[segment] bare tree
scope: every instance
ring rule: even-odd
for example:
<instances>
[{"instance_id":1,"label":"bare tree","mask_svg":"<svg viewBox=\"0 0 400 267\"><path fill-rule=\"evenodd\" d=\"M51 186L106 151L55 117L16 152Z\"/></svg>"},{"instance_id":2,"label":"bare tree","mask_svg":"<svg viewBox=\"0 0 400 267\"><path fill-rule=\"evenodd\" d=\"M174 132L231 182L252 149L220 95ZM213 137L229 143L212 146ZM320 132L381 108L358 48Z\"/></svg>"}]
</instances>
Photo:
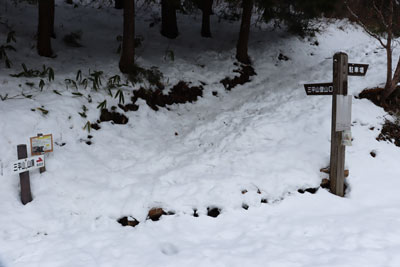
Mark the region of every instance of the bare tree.
<instances>
[{"instance_id":1,"label":"bare tree","mask_svg":"<svg viewBox=\"0 0 400 267\"><path fill-rule=\"evenodd\" d=\"M240 29L239 38L237 44L237 46L236 57L239 62L246 64L250 64L251 62L250 58L248 55L248 43L250 31L251 18L253 5L253 0L243 0L242 3L243 9Z\"/></svg>"},{"instance_id":2,"label":"bare tree","mask_svg":"<svg viewBox=\"0 0 400 267\"><path fill-rule=\"evenodd\" d=\"M377 40L386 51L387 61L387 68L385 88L382 93L382 101L384 102L395 90L400 80L400 56L393 76L392 69L392 62L393 42L396 33L399 33L400 29L399 5L397 1L393 0L374 0L362 1L358 1L346 1L345 3L350 13L355 19L357 23L363 28L366 33Z\"/></svg>"},{"instance_id":3,"label":"bare tree","mask_svg":"<svg viewBox=\"0 0 400 267\"><path fill-rule=\"evenodd\" d=\"M52 19L54 19L54 13L52 15L52 11L54 12L54 0L40 0L38 10L39 8L39 18L38 29L37 48L39 56L51 57L53 54L51 46L51 37L53 29L52 28L53 24Z\"/></svg>"},{"instance_id":4,"label":"bare tree","mask_svg":"<svg viewBox=\"0 0 400 267\"><path fill-rule=\"evenodd\" d=\"M123 9L123 0L115 0L115 3L114 8L117 9Z\"/></svg>"},{"instance_id":5,"label":"bare tree","mask_svg":"<svg viewBox=\"0 0 400 267\"><path fill-rule=\"evenodd\" d=\"M210 15L212 14L212 10L213 0L202 0L201 3L202 17L202 21L201 36L206 37L211 37L210 22Z\"/></svg>"},{"instance_id":6,"label":"bare tree","mask_svg":"<svg viewBox=\"0 0 400 267\"><path fill-rule=\"evenodd\" d=\"M166 37L171 39L175 39L179 34L177 24L177 20L176 11L180 4L180 0L161 0L161 15L162 19L161 26L161 34Z\"/></svg>"},{"instance_id":7,"label":"bare tree","mask_svg":"<svg viewBox=\"0 0 400 267\"><path fill-rule=\"evenodd\" d=\"M55 12L55 0L51 0L50 5L50 26L51 36L52 38L56 38L55 30L54 28Z\"/></svg>"},{"instance_id":8,"label":"bare tree","mask_svg":"<svg viewBox=\"0 0 400 267\"><path fill-rule=\"evenodd\" d=\"M123 5L124 10L123 15L123 36L121 56L120 60L119 65L121 72L126 73L130 73L133 71L134 63L135 49L134 45L135 27L135 0L124 0Z\"/></svg>"}]
</instances>

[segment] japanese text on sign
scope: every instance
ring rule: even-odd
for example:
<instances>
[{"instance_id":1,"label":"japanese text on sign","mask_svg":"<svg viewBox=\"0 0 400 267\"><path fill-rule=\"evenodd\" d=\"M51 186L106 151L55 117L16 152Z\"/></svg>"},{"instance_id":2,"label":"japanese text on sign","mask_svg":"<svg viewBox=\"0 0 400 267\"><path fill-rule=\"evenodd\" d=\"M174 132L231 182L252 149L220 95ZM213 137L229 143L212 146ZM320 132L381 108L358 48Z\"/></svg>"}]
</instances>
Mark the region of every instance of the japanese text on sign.
<instances>
[{"instance_id":1,"label":"japanese text on sign","mask_svg":"<svg viewBox=\"0 0 400 267\"><path fill-rule=\"evenodd\" d=\"M306 84L304 85L306 92L307 95L332 95L333 93L333 83L318 83L314 84Z\"/></svg>"},{"instance_id":2,"label":"japanese text on sign","mask_svg":"<svg viewBox=\"0 0 400 267\"><path fill-rule=\"evenodd\" d=\"M348 66L348 75L353 76L365 76L367 72L369 65L367 64L361 64L349 63Z\"/></svg>"},{"instance_id":3,"label":"japanese text on sign","mask_svg":"<svg viewBox=\"0 0 400 267\"><path fill-rule=\"evenodd\" d=\"M31 146L31 155L39 155L45 153L52 152L53 150L53 142L52 135L50 134L46 135L44 135L30 138Z\"/></svg>"},{"instance_id":4,"label":"japanese text on sign","mask_svg":"<svg viewBox=\"0 0 400 267\"><path fill-rule=\"evenodd\" d=\"M32 156L34 157L19 160L13 164L13 172L16 173L20 173L31 170L43 167L45 166L44 155L39 155L41 156Z\"/></svg>"}]
</instances>

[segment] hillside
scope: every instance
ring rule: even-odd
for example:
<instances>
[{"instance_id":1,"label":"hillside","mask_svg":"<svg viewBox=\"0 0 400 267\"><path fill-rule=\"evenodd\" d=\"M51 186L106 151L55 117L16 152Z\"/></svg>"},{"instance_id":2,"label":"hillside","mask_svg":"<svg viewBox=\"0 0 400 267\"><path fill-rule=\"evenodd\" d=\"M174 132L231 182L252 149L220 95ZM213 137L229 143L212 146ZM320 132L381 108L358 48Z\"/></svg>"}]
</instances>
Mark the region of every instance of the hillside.
<instances>
[{"instance_id":1,"label":"hillside","mask_svg":"<svg viewBox=\"0 0 400 267\"><path fill-rule=\"evenodd\" d=\"M200 16L178 14L180 36L175 40L167 40L159 34L159 25L149 27L157 10L138 9L136 32L143 40L137 51L137 65L147 69L156 66L162 73L166 94L180 81L203 88L202 96L192 103L167 105L155 111L142 99L137 99L138 111L126 111L118 107L117 90L113 88L111 97L104 88L109 78L115 75L127 80L118 70L117 35L122 34L122 11L104 7L100 9L90 5L75 8L60 1L56 8L56 38L53 45L57 58L40 58L35 51L36 7L25 4L13 5L8 1L0 0L1 13L16 33L15 51L8 54L13 64L11 69L0 68L0 95L10 98L0 102L0 159L4 168L0 177L0 267L36 266L44 267L69 266L297 266L400 266L400 196L397 191L400 186L400 149L391 143L376 141L385 120L396 120L368 100L353 99L352 127L353 143L346 151L346 166L350 173L345 198L339 198L321 188L314 194L298 192L310 188L319 188L322 179L328 176L319 170L329 164L331 109L331 96L306 96L303 83L330 82L332 78L332 55L340 51L348 53L350 62L370 64L366 77L349 77L349 94L356 96L364 89L380 85L385 81L385 51L359 28L346 21L320 21L323 30L314 38L303 39L265 25L252 28L249 46L255 72L248 83L226 90L220 80L237 75L234 54L239 24L212 17L213 39L203 39L192 24L200 24ZM24 206L19 199L19 177L12 173L12 163L17 159L16 146L27 142L38 133L53 134L54 150L46 159L46 172L32 171L30 175L34 201ZM100 118L99 104L105 100L110 111L112 106L128 119L127 124L99 123L100 129L84 129L87 122L94 123ZM65 79L75 80L79 70L86 79L95 71L102 71L102 84L98 91L81 86L77 89L66 85ZM43 64L54 69L54 81L46 81L43 90L38 86L41 78L11 77L22 71L22 63L30 69L41 70ZM126 105L131 102L133 91L151 86L144 82L121 87ZM82 33L80 48L67 47L62 37L78 30ZM162 216L159 221L145 220L151 208L160 208L174 215ZM136 227L122 227L116 220L128 215L140 222ZM207 216L207 209L218 208L222 214L215 218ZM7 30L0 25L0 42L6 39ZM393 58L398 58L400 50L396 49ZM280 53L288 60L279 60Z\"/></svg>"}]
</instances>

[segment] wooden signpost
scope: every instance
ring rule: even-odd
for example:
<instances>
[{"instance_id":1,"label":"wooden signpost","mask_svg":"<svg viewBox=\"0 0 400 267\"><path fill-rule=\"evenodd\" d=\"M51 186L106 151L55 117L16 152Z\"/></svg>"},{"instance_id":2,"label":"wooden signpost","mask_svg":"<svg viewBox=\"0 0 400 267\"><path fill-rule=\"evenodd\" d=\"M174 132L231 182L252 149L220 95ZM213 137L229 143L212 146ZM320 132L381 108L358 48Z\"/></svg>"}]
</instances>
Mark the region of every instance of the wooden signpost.
<instances>
[{"instance_id":1,"label":"wooden signpost","mask_svg":"<svg viewBox=\"0 0 400 267\"><path fill-rule=\"evenodd\" d=\"M24 143L17 146L18 161L13 164L13 171L15 174L19 174L20 178L21 197L21 201L24 205L32 201L32 197L30 183L29 171L39 168L41 173L45 171L45 153L53 151L53 140L51 134L47 135L38 134L36 137L30 137L31 151L32 156L28 159L27 151L27 147Z\"/></svg>"},{"instance_id":2,"label":"wooden signpost","mask_svg":"<svg viewBox=\"0 0 400 267\"><path fill-rule=\"evenodd\" d=\"M336 53L333 58L333 83L305 84L304 86L307 95L332 95L332 114L331 137L330 166L330 189L333 194L343 197L344 195L344 178L345 156L345 145L351 145L351 139L350 129L351 125L351 96L347 96L348 92L348 76L365 76L369 65L365 64L360 64L348 63L348 56L344 53Z\"/></svg>"},{"instance_id":3,"label":"wooden signpost","mask_svg":"<svg viewBox=\"0 0 400 267\"><path fill-rule=\"evenodd\" d=\"M32 199L30 183L29 171L28 170L19 174L20 178L21 196L20 194L22 204L24 205L32 201ZM18 159L26 159L27 157L27 148L25 144L22 144L17 146ZM17 162L17 166L18 168L18 164ZM15 171L15 166L14 169Z\"/></svg>"}]
</instances>

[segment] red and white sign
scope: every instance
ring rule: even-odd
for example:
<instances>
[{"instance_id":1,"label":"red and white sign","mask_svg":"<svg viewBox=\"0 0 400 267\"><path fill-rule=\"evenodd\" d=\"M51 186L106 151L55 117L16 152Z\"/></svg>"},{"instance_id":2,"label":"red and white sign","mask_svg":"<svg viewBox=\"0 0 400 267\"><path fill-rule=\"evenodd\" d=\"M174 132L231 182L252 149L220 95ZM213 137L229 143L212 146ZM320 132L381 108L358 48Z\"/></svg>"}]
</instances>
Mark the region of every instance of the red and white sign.
<instances>
[{"instance_id":1,"label":"red and white sign","mask_svg":"<svg viewBox=\"0 0 400 267\"><path fill-rule=\"evenodd\" d=\"M35 156L28 158L23 159L16 161L13 165L13 173L17 173L16 174L24 172L43 167L45 166L44 155L38 155L40 156Z\"/></svg>"}]
</instances>

